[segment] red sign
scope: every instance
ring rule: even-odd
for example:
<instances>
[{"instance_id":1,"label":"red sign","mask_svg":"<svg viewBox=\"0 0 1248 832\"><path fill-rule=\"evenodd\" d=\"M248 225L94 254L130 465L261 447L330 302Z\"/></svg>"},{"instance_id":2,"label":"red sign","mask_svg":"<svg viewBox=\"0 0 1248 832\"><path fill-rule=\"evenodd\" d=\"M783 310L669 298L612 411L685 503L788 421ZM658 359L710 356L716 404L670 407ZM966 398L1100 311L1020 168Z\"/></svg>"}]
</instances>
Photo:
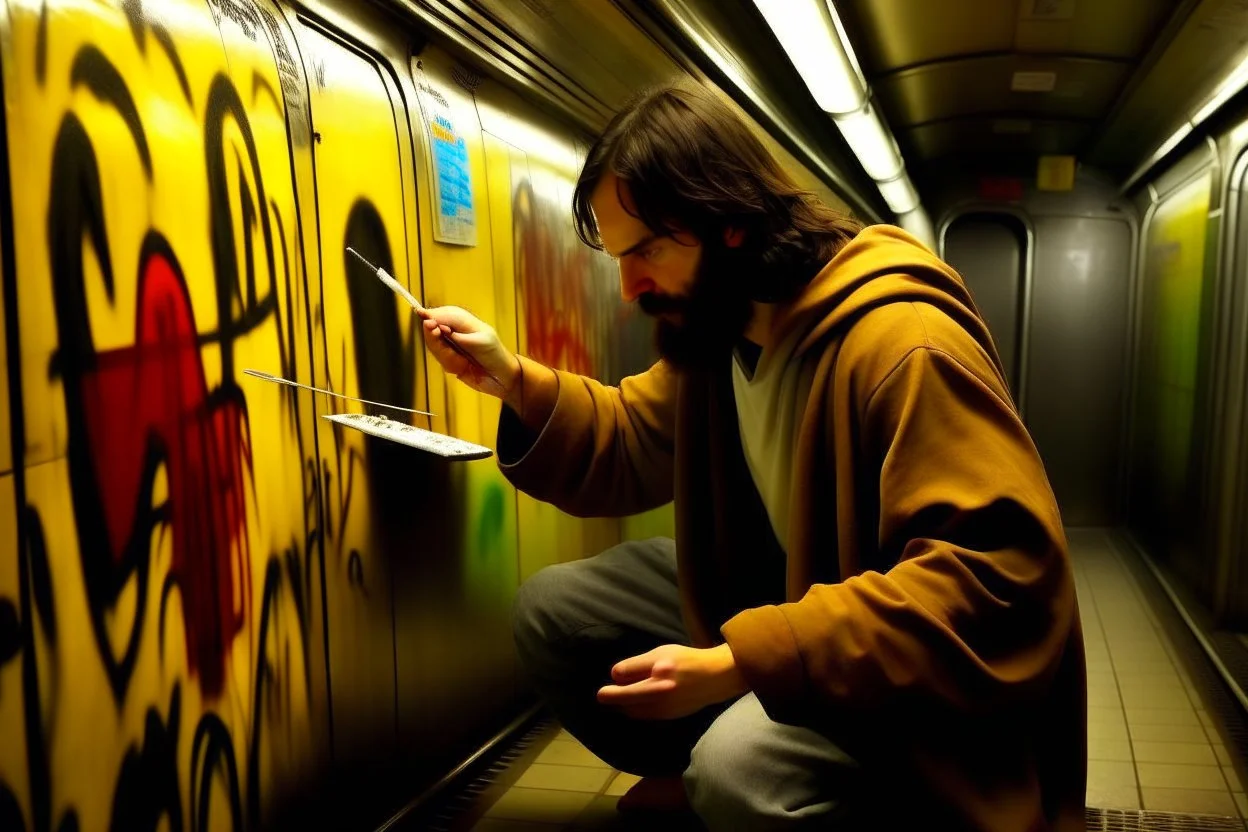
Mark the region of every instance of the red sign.
<instances>
[{"instance_id":1,"label":"red sign","mask_svg":"<svg viewBox=\"0 0 1248 832\"><path fill-rule=\"evenodd\" d=\"M1024 196L1024 185L1021 179L1010 177L980 177L978 185L978 194L981 199L987 201L1021 201Z\"/></svg>"}]
</instances>

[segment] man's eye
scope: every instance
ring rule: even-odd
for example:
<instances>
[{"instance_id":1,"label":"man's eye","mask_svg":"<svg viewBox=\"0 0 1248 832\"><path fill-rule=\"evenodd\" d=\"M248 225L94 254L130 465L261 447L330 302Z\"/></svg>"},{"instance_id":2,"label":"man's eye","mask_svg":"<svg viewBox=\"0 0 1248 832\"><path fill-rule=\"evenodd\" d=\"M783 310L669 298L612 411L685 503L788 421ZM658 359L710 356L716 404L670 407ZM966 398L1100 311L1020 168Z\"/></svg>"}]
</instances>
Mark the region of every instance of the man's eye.
<instances>
[{"instance_id":1,"label":"man's eye","mask_svg":"<svg viewBox=\"0 0 1248 832\"><path fill-rule=\"evenodd\" d=\"M654 247L649 247L643 250L641 253L642 258L646 260L652 260L658 255L658 246Z\"/></svg>"}]
</instances>

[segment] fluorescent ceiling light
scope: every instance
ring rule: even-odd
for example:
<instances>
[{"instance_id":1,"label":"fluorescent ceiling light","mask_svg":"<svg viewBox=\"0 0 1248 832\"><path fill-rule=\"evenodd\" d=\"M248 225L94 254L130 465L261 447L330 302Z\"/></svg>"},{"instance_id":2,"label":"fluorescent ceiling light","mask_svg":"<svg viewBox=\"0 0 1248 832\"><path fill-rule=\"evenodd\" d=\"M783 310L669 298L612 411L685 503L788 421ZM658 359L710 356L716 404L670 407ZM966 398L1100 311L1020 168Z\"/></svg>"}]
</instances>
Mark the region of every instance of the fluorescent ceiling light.
<instances>
[{"instance_id":1,"label":"fluorescent ceiling light","mask_svg":"<svg viewBox=\"0 0 1248 832\"><path fill-rule=\"evenodd\" d=\"M919 197L909 177L903 173L899 178L876 183L880 192L891 210L898 215L908 213L919 206Z\"/></svg>"},{"instance_id":2,"label":"fluorescent ceiling light","mask_svg":"<svg viewBox=\"0 0 1248 832\"><path fill-rule=\"evenodd\" d=\"M894 179L902 172L903 164L894 139L884 126L875 109L869 105L858 112L835 119L845 139L869 176L877 182Z\"/></svg>"},{"instance_id":3,"label":"fluorescent ceiling light","mask_svg":"<svg viewBox=\"0 0 1248 832\"><path fill-rule=\"evenodd\" d=\"M833 8L824 0L753 0L820 107L827 112L835 114L850 113L862 107L866 100L865 84Z\"/></svg>"}]
</instances>

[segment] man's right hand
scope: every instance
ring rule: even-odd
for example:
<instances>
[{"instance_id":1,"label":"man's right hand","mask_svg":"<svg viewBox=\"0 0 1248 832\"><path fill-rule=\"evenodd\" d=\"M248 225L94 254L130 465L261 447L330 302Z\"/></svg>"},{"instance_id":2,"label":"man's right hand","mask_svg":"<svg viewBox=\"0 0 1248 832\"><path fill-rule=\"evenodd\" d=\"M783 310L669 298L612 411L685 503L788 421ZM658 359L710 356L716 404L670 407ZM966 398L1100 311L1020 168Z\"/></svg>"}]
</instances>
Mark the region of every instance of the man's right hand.
<instances>
[{"instance_id":1,"label":"man's right hand","mask_svg":"<svg viewBox=\"0 0 1248 832\"><path fill-rule=\"evenodd\" d=\"M494 329L462 308L451 306L428 308L422 322L426 346L443 368L474 389L507 401L513 397L522 377L522 368L518 357L504 346ZM476 364L457 352L447 343L451 340L474 360Z\"/></svg>"}]
</instances>

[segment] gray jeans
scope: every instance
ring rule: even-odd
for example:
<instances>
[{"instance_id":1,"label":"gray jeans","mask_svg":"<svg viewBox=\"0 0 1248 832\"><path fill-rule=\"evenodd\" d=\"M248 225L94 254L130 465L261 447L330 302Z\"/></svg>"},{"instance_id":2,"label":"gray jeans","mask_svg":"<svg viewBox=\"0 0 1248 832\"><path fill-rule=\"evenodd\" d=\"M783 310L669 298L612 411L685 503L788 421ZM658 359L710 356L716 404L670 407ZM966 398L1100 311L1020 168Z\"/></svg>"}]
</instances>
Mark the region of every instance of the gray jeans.
<instances>
[{"instance_id":1,"label":"gray jeans","mask_svg":"<svg viewBox=\"0 0 1248 832\"><path fill-rule=\"evenodd\" d=\"M848 797L858 792L862 774L857 763L820 732L770 721L753 693L675 721L638 721L596 702L596 690L608 683L611 665L667 643L690 644L679 611L674 541L664 538L620 544L592 558L547 567L522 584L514 608L514 632L521 661L534 684L566 729L598 756L620 770L647 776L682 774L693 808L710 830L767 830L844 829L852 825Z\"/></svg>"}]
</instances>

